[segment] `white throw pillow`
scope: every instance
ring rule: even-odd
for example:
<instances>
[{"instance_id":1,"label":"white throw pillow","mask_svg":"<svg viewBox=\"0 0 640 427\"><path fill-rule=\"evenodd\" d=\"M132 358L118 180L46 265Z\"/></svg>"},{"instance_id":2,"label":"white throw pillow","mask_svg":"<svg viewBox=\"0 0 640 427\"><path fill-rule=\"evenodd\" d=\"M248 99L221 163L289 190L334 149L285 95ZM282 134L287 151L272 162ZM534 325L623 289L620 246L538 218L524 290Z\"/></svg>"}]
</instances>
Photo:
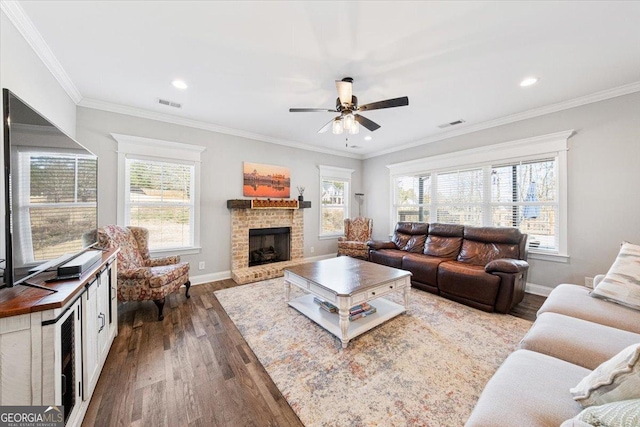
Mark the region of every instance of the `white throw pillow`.
<instances>
[{"instance_id":1,"label":"white throw pillow","mask_svg":"<svg viewBox=\"0 0 640 427\"><path fill-rule=\"evenodd\" d=\"M614 402L598 406L593 406L585 409L575 418L593 426L622 427L627 427L640 426L640 399L627 400Z\"/></svg>"},{"instance_id":2,"label":"white throw pillow","mask_svg":"<svg viewBox=\"0 0 640 427\"><path fill-rule=\"evenodd\" d=\"M632 244L627 242L623 242L618 255L605 277L596 287L591 293L591 296L602 298L640 311L640 246Z\"/></svg>"},{"instance_id":3,"label":"white throw pillow","mask_svg":"<svg viewBox=\"0 0 640 427\"><path fill-rule=\"evenodd\" d=\"M573 398L584 407L603 404L617 401L640 398L640 342L626 348L609 360L604 362L588 375L575 387L570 389Z\"/></svg>"}]
</instances>

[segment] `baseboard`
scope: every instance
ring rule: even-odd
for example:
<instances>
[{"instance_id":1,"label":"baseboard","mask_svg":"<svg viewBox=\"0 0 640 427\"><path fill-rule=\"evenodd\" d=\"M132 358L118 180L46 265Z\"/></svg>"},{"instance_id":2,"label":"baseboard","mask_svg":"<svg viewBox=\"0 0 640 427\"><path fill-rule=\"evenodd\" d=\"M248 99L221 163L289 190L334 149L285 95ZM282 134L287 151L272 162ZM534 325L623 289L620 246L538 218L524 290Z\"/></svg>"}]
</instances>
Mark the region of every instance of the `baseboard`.
<instances>
[{"instance_id":1,"label":"baseboard","mask_svg":"<svg viewBox=\"0 0 640 427\"><path fill-rule=\"evenodd\" d=\"M194 276L190 276L191 285L198 285L206 283L228 279L232 278L230 269L225 271ZM334 253L332 254L328 254L311 257L308 257L304 259L307 262L313 262L325 259L334 258L338 254Z\"/></svg>"},{"instance_id":2,"label":"baseboard","mask_svg":"<svg viewBox=\"0 0 640 427\"><path fill-rule=\"evenodd\" d=\"M206 274L195 276L190 276L191 285L198 285L211 282L223 280L231 278L231 270L226 270L228 271L223 271L219 272Z\"/></svg>"},{"instance_id":3,"label":"baseboard","mask_svg":"<svg viewBox=\"0 0 640 427\"><path fill-rule=\"evenodd\" d=\"M530 283L526 283L525 290L525 292L536 295L548 297L553 288L541 285Z\"/></svg>"}]
</instances>

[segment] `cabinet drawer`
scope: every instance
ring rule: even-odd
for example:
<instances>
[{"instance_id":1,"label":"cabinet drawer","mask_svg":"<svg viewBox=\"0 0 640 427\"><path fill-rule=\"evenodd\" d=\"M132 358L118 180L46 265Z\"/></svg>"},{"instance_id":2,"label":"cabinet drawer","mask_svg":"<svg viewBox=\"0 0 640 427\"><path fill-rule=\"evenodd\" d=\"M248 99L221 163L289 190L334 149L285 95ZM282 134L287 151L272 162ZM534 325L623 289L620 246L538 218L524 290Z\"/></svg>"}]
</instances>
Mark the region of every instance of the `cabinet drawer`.
<instances>
[{"instance_id":1,"label":"cabinet drawer","mask_svg":"<svg viewBox=\"0 0 640 427\"><path fill-rule=\"evenodd\" d=\"M377 287L368 291L367 294L367 299L377 298L386 294L393 291L396 288L397 284L396 282L392 282Z\"/></svg>"},{"instance_id":2,"label":"cabinet drawer","mask_svg":"<svg viewBox=\"0 0 640 427\"><path fill-rule=\"evenodd\" d=\"M335 302L335 294L325 289L314 284L309 282L308 284L309 286L309 291L316 295L320 296L331 302Z\"/></svg>"}]
</instances>

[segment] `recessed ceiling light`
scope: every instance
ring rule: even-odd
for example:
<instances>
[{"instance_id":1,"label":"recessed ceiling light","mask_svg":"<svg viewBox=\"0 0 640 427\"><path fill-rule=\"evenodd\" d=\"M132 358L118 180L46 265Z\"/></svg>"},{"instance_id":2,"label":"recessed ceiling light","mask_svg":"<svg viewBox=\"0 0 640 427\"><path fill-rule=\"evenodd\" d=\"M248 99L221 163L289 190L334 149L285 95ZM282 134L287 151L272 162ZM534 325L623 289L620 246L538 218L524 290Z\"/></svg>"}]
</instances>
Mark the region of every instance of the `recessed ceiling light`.
<instances>
[{"instance_id":1,"label":"recessed ceiling light","mask_svg":"<svg viewBox=\"0 0 640 427\"><path fill-rule=\"evenodd\" d=\"M521 81L520 85L521 87L525 87L533 85L538 82L538 78L536 77L528 77Z\"/></svg>"},{"instance_id":2,"label":"recessed ceiling light","mask_svg":"<svg viewBox=\"0 0 640 427\"><path fill-rule=\"evenodd\" d=\"M364 137L364 140L368 141L372 140L372 136L367 135L367 136Z\"/></svg>"},{"instance_id":3,"label":"recessed ceiling light","mask_svg":"<svg viewBox=\"0 0 640 427\"><path fill-rule=\"evenodd\" d=\"M188 87L186 83L184 81L180 80L174 80L172 83L174 87L178 88L179 89L187 89Z\"/></svg>"}]
</instances>

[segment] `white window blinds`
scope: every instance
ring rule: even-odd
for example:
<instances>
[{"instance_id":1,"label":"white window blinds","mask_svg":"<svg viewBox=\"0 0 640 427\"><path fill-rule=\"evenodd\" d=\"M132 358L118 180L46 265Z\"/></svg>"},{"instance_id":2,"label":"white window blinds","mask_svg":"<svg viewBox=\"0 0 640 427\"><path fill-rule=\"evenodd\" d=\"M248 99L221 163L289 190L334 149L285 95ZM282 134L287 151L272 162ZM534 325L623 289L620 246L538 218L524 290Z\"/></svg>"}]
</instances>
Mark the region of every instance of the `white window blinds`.
<instances>
[{"instance_id":1,"label":"white window blinds","mask_svg":"<svg viewBox=\"0 0 640 427\"><path fill-rule=\"evenodd\" d=\"M126 158L126 171L127 175L125 220L128 225L144 227L149 229L149 247L155 249L179 248L193 246L194 232L193 226L194 218L194 200L193 196L194 174L194 165L133 158Z\"/></svg>"}]
</instances>

